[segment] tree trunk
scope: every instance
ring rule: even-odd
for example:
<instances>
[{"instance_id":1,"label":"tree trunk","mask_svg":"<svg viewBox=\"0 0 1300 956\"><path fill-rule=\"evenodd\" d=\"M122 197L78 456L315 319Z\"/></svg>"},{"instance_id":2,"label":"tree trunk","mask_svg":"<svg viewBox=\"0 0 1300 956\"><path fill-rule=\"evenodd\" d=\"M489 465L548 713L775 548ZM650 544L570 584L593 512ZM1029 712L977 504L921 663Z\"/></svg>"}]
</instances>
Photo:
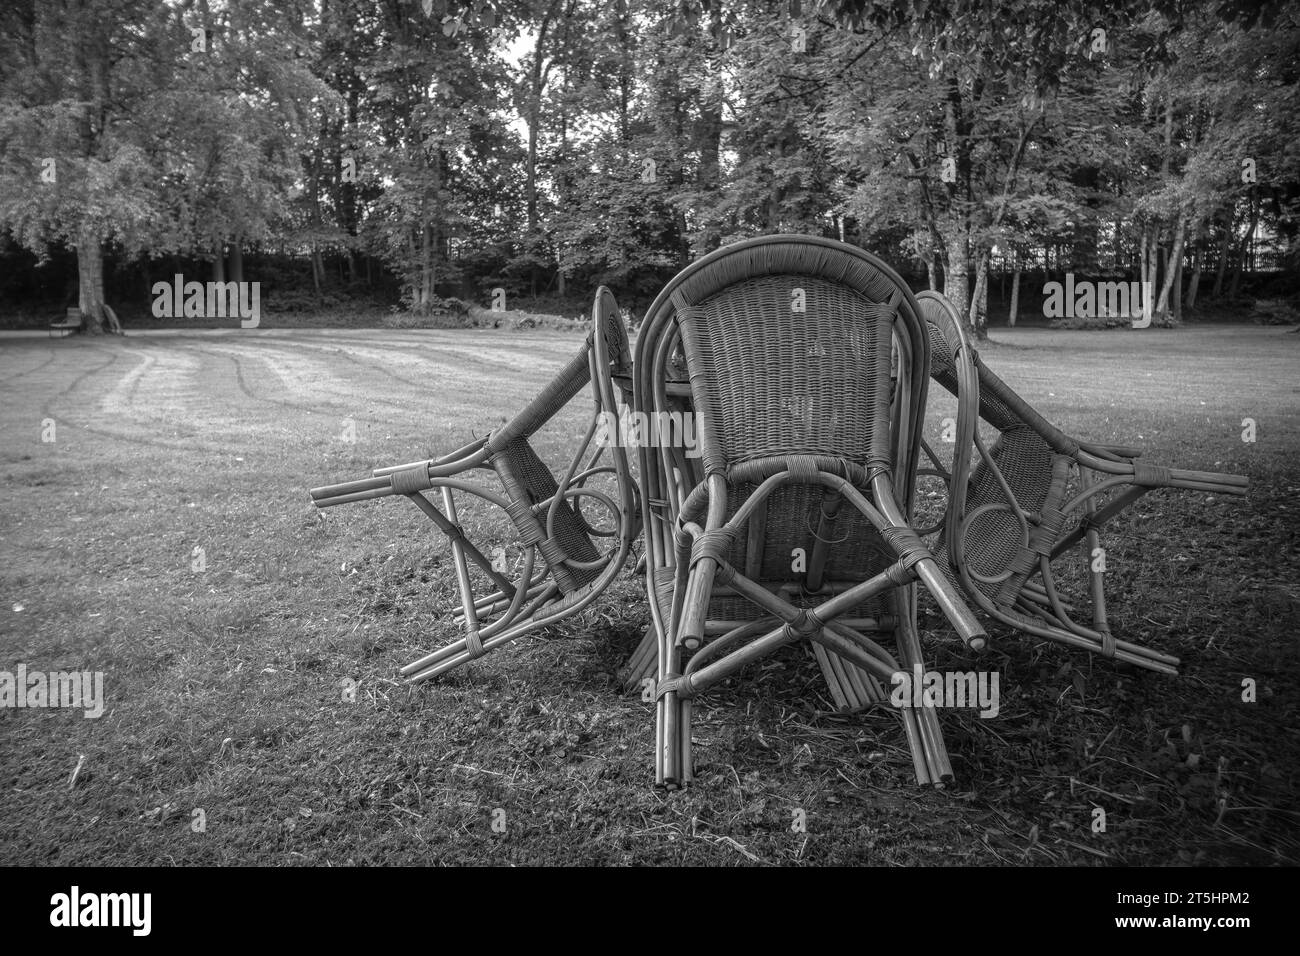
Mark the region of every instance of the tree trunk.
<instances>
[{"instance_id":1,"label":"tree trunk","mask_svg":"<svg viewBox=\"0 0 1300 956\"><path fill-rule=\"evenodd\" d=\"M1182 322L1182 298L1184 267L1182 251L1185 251L1185 246L1174 259L1173 280L1171 299L1173 315L1176 322Z\"/></svg>"},{"instance_id":2,"label":"tree trunk","mask_svg":"<svg viewBox=\"0 0 1300 956\"><path fill-rule=\"evenodd\" d=\"M110 40L107 32L95 29L94 17L72 6L69 10L78 10L73 23L77 31L73 62L64 66L72 66L80 105L77 118L80 157L85 161L109 159L105 141L110 60ZM79 225L76 240L78 267L78 299L83 331L94 336L104 333L103 250L100 234L84 218Z\"/></svg>"},{"instance_id":3,"label":"tree trunk","mask_svg":"<svg viewBox=\"0 0 1300 956\"><path fill-rule=\"evenodd\" d=\"M241 237L235 236L231 242L229 256L228 281L240 282L244 281Z\"/></svg>"},{"instance_id":4,"label":"tree trunk","mask_svg":"<svg viewBox=\"0 0 1300 956\"><path fill-rule=\"evenodd\" d=\"M1249 216L1247 228L1240 241L1235 257L1236 265L1229 291L1229 298L1235 298L1239 292L1242 275L1246 269L1247 261L1247 254L1254 234L1258 219L1257 206L1255 202L1254 187L1252 187L1248 198L1249 208Z\"/></svg>"},{"instance_id":5,"label":"tree trunk","mask_svg":"<svg viewBox=\"0 0 1300 956\"><path fill-rule=\"evenodd\" d=\"M432 234L428 222L427 210L423 218L422 236L421 284L418 294L418 304L421 308L425 308L431 303L434 283L433 278Z\"/></svg>"},{"instance_id":6,"label":"tree trunk","mask_svg":"<svg viewBox=\"0 0 1300 956\"><path fill-rule=\"evenodd\" d=\"M948 249L948 261L945 270L944 295L953 305L959 314L964 316L968 313L970 304L969 291L969 245L966 236L950 241Z\"/></svg>"},{"instance_id":7,"label":"tree trunk","mask_svg":"<svg viewBox=\"0 0 1300 956\"><path fill-rule=\"evenodd\" d=\"M1158 241L1158 232L1154 226L1144 225L1142 230L1140 246L1140 286L1142 293L1142 310L1143 322L1148 325L1153 319L1154 296L1147 293L1148 288L1154 290L1156 275L1156 248Z\"/></svg>"},{"instance_id":8,"label":"tree trunk","mask_svg":"<svg viewBox=\"0 0 1300 956\"><path fill-rule=\"evenodd\" d=\"M1225 215L1218 246L1219 255L1215 282L1211 292L1211 297L1217 299L1221 295L1223 283L1225 277L1229 253L1228 252L1232 231L1231 225L1232 219L1232 214L1230 210Z\"/></svg>"},{"instance_id":9,"label":"tree trunk","mask_svg":"<svg viewBox=\"0 0 1300 956\"><path fill-rule=\"evenodd\" d=\"M1186 307L1189 311L1194 309L1199 288L1206 249L1202 248L1196 251L1194 270L1186 294Z\"/></svg>"},{"instance_id":10,"label":"tree trunk","mask_svg":"<svg viewBox=\"0 0 1300 956\"><path fill-rule=\"evenodd\" d=\"M1178 271L1176 267L1181 258L1185 241L1186 231L1185 223L1181 216L1176 223L1172 250L1167 257L1164 279L1156 309L1162 322L1172 324L1178 322L1178 315L1170 317L1168 309L1171 289L1176 285Z\"/></svg>"},{"instance_id":11,"label":"tree trunk","mask_svg":"<svg viewBox=\"0 0 1300 956\"><path fill-rule=\"evenodd\" d=\"M212 275L213 281L225 283L225 265L223 245L219 239L214 241L214 253L212 265Z\"/></svg>"},{"instance_id":12,"label":"tree trunk","mask_svg":"<svg viewBox=\"0 0 1300 956\"><path fill-rule=\"evenodd\" d=\"M1173 267L1176 258L1180 256L1185 233L1185 225L1180 214L1175 229L1173 254L1166 258L1164 248L1159 243L1159 235L1153 236L1153 246L1158 249L1161 262L1165 265L1164 282L1159 297L1156 309L1163 325L1167 322L1167 307L1172 278L1175 271ZM1161 167L1161 176L1167 178L1169 174L1172 149L1172 106L1173 88L1170 84L1166 91L1164 150ZM1158 268L1154 266L1151 277L1153 288L1158 276Z\"/></svg>"},{"instance_id":13,"label":"tree trunk","mask_svg":"<svg viewBox=\"0 0 1300 956\"><path fill-rule=\"evenodd\" d=\"M986 250L979 253L977 258L976 275L976 283L969 307L968 324L977 339L987 339L987 309L988 275L990 253Z\"/></svg>"},{"instance_id":14,"label":"tree trunk","mask_svg":"<svg viewBox=\"0 0 1300 956\"><path fill-rule=\"evenodd\" d=\"M530 110L525 182L527 229L530 241L537 227L538 207L536 181L536 175L538 144L538 132L537 125L539 121L540 105L535 101ZM534 98L540 101L540 93Z\"/></svg>"},{"instance_id":15,"label":"tree trunk","mask_svg":"<svg viewBox=\"0 0 1300 956\"><path fill-rule=\"evenodd\" d=\"M545 14L539 27L531 67L527 121L528 131L525 177L526 236L525 249L532 253L539 237L537 174L538 148L542 106L542 96L549 70L543 66L546 40L559 3L555 0ZM537 269L535 264L530 268L532 291L536 296Z\"/></svg>"},{"instance_id":16,"label":"tree trunk","mask_svg":"<svg viewBox=\"0 0 1300 956\"><path fill-rule=\"evenodd\" d=\"M991 254L986 252L983 261L980 280L981 287L979 295L979 335L981 339L987 338L989 287L989 271L991 267Z\"/></svg>"},{"instance_id":17,"label":"tree trunk","mask_svg":"<svg viewBox=\"0 0 1300 956\"><path fill-rule=\"evenodd\" d=\"M927 266L927 272L929 280L929 288L933 291L940 291L943 284L943 274L946 267L946 260L937 249L931 247L928 253Z\"/></svg>"},{"instance_id":18,"label":"tree trunk","mask_svg":"<svg viewBox=\"0 0 1300 956\"><path fill-rule=\"evenodd\" d=\"M1147 321L1153 321L1156 298L1154 293L1158 280L1158 257L1160 236L1158 227L1153 225L1147 247L1147 281L1148 285L1144 287L1153 290L1153 295L1144 295L1144 316Z\"/></svg>"},{"instance_id":19,"label":"tree trunk","mask_svg":"<svg viewBox=\"0 0 1300 956\"><path fill-rule=\"evenodd\" d=\"M1007 324L1011 327L1015 327L1018 313L1021 272L1018 267L1014 273L1012 285L1010 304Z\"/></svg>"},{"instance_id":20,"label":"tree trunk","mask_svg":"<svg viewBox=\"0 0 1300 956\"><path fill-rule=\"evenodd\" d=\"M103 335L104 305L103 280L103 254L101 242L93 228L83 224L79 231L77 250L79 286L79 308L81 313L83 331L92 335Z\"/></svg>"},{"instance_id":21,"label":"tree trunk","mask_svg":"<svg viewBox=\"0 0 1300 956\"><path fill-rule=\"evenodd\" d=\"M318 307L320 306L322 295L322 281L324 269L319 250L313 243L311 254L311 264L313 283Z\"/></svg>"},{"instance_id":22,"label":"tree trunk","mask_svg":"<svg viewBox=\"0 0 1300 956\"><path fill-rule=\"evenodd\" d=\"M1139 236L1138 261L1138 279L1140 283L1144 283L1147 279L1147 242L1148 238L1146 225L1144 224L1141 229Z\"/></svg>"}]
</instances>

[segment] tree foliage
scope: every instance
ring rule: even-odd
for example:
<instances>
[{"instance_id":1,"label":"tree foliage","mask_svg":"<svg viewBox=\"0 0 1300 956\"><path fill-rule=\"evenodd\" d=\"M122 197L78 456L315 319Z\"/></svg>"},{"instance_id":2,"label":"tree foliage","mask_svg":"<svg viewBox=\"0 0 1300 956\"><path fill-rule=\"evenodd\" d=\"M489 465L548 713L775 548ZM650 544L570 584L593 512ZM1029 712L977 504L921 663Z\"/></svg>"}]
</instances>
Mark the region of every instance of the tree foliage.
<instances>
[{"instance_id":1,"label":"tree foliage","mask_svg":"<svg viewBox=\"0 0 1300 956\"><path fill-rule=\"evenodd\" d=\"M96 259L104 249L125 257L183 256L237 279L242 247L278 248L307 262L318 293L330 260L353 283L376 262L397 278L409 308L434 309L443 295L479 296L499 285L512 297L606 284L641 297L690 260L738 237L779 231L829 235L865 245L897 264L927 271L983 331L991 270L1131 273L1159 287L1161 321L1176 321L1183 287L1192 300L1204 268L1229 292L1263 250L1295 264L1300 177L1296 14L1286 4L1180 0L1023 0L998 6L970 0L613 0L13 0L0 15L0 235L40 255L60 246L77 248L87 322L97 326Z\"/></svg>"}]
</instances>

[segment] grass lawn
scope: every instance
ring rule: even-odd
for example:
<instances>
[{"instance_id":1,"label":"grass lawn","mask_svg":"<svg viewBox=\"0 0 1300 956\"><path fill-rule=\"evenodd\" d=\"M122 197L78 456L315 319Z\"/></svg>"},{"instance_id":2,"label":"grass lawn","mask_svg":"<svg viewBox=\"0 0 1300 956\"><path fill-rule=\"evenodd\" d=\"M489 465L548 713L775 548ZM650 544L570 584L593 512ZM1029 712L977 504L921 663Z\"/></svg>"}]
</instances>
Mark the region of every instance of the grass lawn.
<instances>
[{"instance_id":1,"label":"grass lawn","mask_svg":"<svg viewBox=\"0 0 1300 956\"><path fill-rule=\"evenodd\" d=\"M959 780L948 791L919 790L893 714L836 715L809 650L793 648L696 703L697 784L672 795L651 788L651 706L621 691L615 676L649 619L639 580L628 571L593 611L551 634L525 639L444 680L408 689L397 668L456 634L446 614L455 597L444 538L405 501L385 500L315 512L306 489L455 448L512 414L580 345L580 335L553 331L231 330L56 341L9 337L0 342L0 670L103 670L107 708L97 721L67 710L0 709L0 862L23 864L433 864L476 863L1124 864L1300 862L1297 622L1300 618L1300 337L1272 327L1194 327L1140 332L997 331L981 351L987 363L1059 427L1085 438L1141 445L1152 462L1250 475L1246 499L1157 491L1119 518L1107 542L1113 630L1182 657L1182 676L1163 678L995 629L993 654L977 664L933 616L927 644L937 668L999 670L1002 712L989 721L964 711L941 714ZM538 447L554 466L581 426L576 414L555 421ZM470 517L472 534L506 543L506 528ZM926 420L932 438L952 406L936 399ZM1257 681L1257 702L1241 701L1245 677ZM1257 442L1242 442L1242 419L1256 421ZM1106 831L1092 832L1095 807L1106 810ZM792 830L795 809L806 811L807 832ZM495 810L504 810L505 833L492 830Z\"/></svg>"}]
</instances>

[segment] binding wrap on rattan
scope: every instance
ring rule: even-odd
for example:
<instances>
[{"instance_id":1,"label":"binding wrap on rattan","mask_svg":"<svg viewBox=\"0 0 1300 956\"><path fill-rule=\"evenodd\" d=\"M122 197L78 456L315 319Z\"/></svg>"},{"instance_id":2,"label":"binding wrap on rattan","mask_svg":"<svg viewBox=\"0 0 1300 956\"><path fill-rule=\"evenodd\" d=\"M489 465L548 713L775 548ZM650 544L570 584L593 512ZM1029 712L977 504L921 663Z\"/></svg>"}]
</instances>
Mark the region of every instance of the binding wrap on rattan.
<instances>
[{"instance_id":1,"label":"binding wrap on rattan","mask_svg":"<svg viewBox=\"0 0 1300 956\"><path fill-rule=\"evenodd\" d=\"M880 536L895 550L899 557L899 563L904 570L908 570L921 560L932 556L930 551L916 532L906 527L886 527L879 530Z\"/></svg>"},{"instance_id":2,"label":"binding wrap on rattan","mask_svg":"<svg viewBox=\"0 0 1300 956\"><path fill-rule=\"evenodd\" d=\"M719 560L715 570L714 579L716 583L725 586L731 584L738 573L732 564L724 560Z\"/></svg>"},{"instance_id":3,"label":"binding wrap on rattan","mask_svg":"<svg viewBox=\"0 0 1300 956\"><path fill-rule=\"evenodd\" d=\"M404 495L414 494L431 488L432 484L430 480L427 465L419 467L393 472L390 477L393 493Z\"/></svg>"},{"instance_id":4,"label":"binding wrap on rattan","mask_svg":"<svg viewBox=\"0 0 1300 956\"><path fill-rule=\"evenodd\" d=\"M787 636L792 638L809 636L820 632L825 627L825 622L816 613L814 608L800 609L799 615L786 623L783 630Z\"/></svg>"},{"instance_id":5,"label":"binding wrap on rattan","mask_svg":"<svg viewBox=\"0 0 1300 956\"><path fill-rule=\"evenodd\" d=\"M1008 607L1014 603L1026 579L1038 565L1041 558L1050 556L1066 519L1065 513L1054 507L1044 506L1037 525L1030 529L1028 544L1020 550L1008 565L1009 575L999 591L998 602Z\"/></svg>"},{"instance_id":6,"label":"binding wrap on rattan","mask_svg":"<svg viewBox=\"0 0 1300 956\"><path fill-rule=\"evenodd\" d=\"M1053 547L1065 520L1065 513L1058 509L1045 506L1041 513L1039 523L1031 532L1029 538L1028 550L1040 556L1047 556L1052 553Z\"/></svg>"},{"instance_id":7,"label":"binding wrap on rattan","mask_svg":"<svg viewBox=\"0 0 1300 956\"><path fill-rule=\"evenodd\" d=\"M545 535L533 505L523 500L515 500L507 503L505 510L514 523L521 542L526 546L535 546L557 579L568 591L572 586L572 578L566 563L567 554L559 542Z\"/></svg>"},{"instance_id":8,"label":"binding wrap on rattan","mask_svg":"<svg viewBox=\"0 0 1300 956\"><path fill-rule=\"evenodd\" d=\"M526 546L539 545L545 538L531 503L525 500L510 500L504 509L515 525L521 541Z\"/></svg>"},{"instance_id":9,"label":"binding wrap on rattan","mask_svg":"<svg viewBox=\"0 0 1300 956\"><path fill-rule=\"evenodd\" d=\"M881 452L874 444L865 459L865 466L868 476L868 484L874 477L879 475L892 476L892 469L893 465L892 456L887 452Z\"/></svg>"},{"instance_id":10,"label":"binding wrap on rattan","mask_svg":"<svg viewBox=\"0 0 1300 956\"><path fill-rule=\"evenodd\" d=\"M1134 470L1133 483L1139 486L1155 488L1167 487L1171 480L1171 470L1167 467L1151 464L1140 460L1136 460L1132 462Z\"/></svg>"},{"instance_id":11,"label":"binding wrap on rattan","mask_svg":"<svg viewBox=\"0 0 1300 956\"><path fill-rule=\"evenodd\" d=\"M656 700L661 699L665 694L676 691L681 698L689 698L694 696L694 691L689 674L677 673L673 672L665 675L656 685Z\"/></svg>"},{"instance_id":12,"label":"binding wrap on rattan","mask_svg":"<svg viewBox=\"0 0 1300 956\"><path fill-rule=\"evenodd\" d=\"M690 566L694 567L702 558L710 558L720 563L734 546L738 538L739 529L735 527L725 526L720 528L702 533L691 542L690 561Z\"/></svg>"},{"instance_id":13,"label":"binding wrap on rattan","mask_svg":"<svg viewBox=\"0 0 1300 956\"><path fill-rule=\"evenodd\" d=\"M815 479L819 471L818 463L815 457L808 455L795 455L786 457L786 467L792 478L797 481L810 482Z\"/></svg>"},{"instance_id":14,"label":"binding wrap on rattan","mask_svg":"<svg viewBox=\"0 0 1300 956\"><path fill-rule=\"evenodd\" d=\"M910 567L900 562L895 562L888 567L882 572L890 581L899 586L903 586L911 582L914 577Z\"/></svg>"}]
</instances>

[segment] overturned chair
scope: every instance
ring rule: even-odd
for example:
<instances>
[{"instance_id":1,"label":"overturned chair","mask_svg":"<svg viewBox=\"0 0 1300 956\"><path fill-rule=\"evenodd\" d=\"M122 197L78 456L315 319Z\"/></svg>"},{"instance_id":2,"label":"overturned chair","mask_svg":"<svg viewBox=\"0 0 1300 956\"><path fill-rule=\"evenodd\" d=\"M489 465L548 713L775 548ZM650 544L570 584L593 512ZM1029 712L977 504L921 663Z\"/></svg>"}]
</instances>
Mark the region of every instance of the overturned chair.
<instances>
[{"instance_id":1,"label":"overturned chair","mask_svg":"<svg viewBox=\"0 0 1300 956\"><path fill-rule=\"evenodd\" d=\"M1080 441L1055 428L983 364L966 336L960 316L946 298L934 291L916 296L929 328L931 376L958 399L957 435L951 463L923 441L929 465L921 471L944 479L949 491L941 544L935 553L972 601L991 617L1021 631L1158 672L1177 673L1178 658L1113 636L1108 623L1100 536L1103 525L1152 489L1171 488L1244 496L1249 481L1243 476L1168 468L1141 462L1139 449ZM1081 621L1059 585L1059 570L1076 544L1087 587L1088 621ZM998 433L989 446L971 426L976 416Z\"/></svg>"},{"instance_id":2,"label":"overturned chair","mask_svg":"<svg viewBox=\"0 0 1300 956\"><path fill-rule=\"evenodd\" d=\"M984 647L985 632L909 522L929 368L929 342L916 300L896 273L863 250L827 239L769 235L727 246L703 258L673 279L649 309L636 349L634 407L647 421L666 421L671 435L637 443L646 536L647 579L655 647L656 783L673 789L692 779L691 700L747 665L790 643L809 641L840 691L879 703L897 673L924 666L916 616L916 582L923 584L972 650ZM899 709L919 783L941 784L953 775L933 707ZM897 659L875 639L894 637Z\"/></svg>"},{"instance_id":3,"label":"overturned chair","mask_svg":"<svg viewBox=\"0 0 1300 956\"><path fill-rule=\"evenodd\" d=\"M576 614L599 596L622 568L641 527L637 491L624 449L603 439L630 392L632 368L626 327L610 290L600 287L592 311L593 328L581 350L531 403L501 428L443 457L376 469L370 478L310 490L311 499L320 508L393 495L408 497L448 538L462 605L457 618L465 635L401 669L408 682L419 682L444 674L518 637ZM457 514L456 494L475 496L500 509L513 525L521 551L522 570L512 580L505 562L493 560L465 536ZM590 384L595 401L586 433L558 479L530 444L530 438ZM604 512L603 522L583 507L584 499ZM438 490L441 509L422 492ZM592 486L594 479L614 486L605 490ZM496 480L473 483L475 475ZM477 585L490 590L477 594Z\"/></svg>"}]
</instances>

